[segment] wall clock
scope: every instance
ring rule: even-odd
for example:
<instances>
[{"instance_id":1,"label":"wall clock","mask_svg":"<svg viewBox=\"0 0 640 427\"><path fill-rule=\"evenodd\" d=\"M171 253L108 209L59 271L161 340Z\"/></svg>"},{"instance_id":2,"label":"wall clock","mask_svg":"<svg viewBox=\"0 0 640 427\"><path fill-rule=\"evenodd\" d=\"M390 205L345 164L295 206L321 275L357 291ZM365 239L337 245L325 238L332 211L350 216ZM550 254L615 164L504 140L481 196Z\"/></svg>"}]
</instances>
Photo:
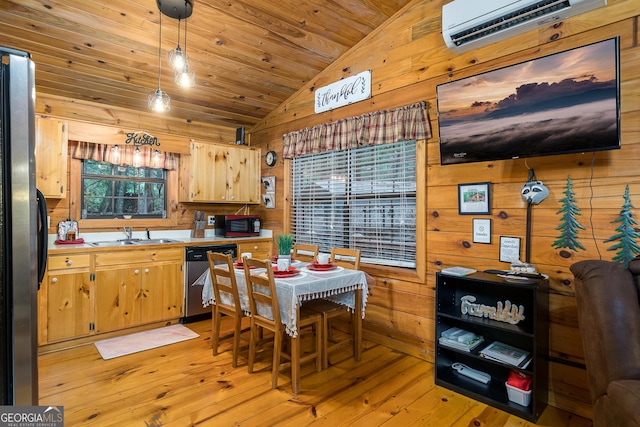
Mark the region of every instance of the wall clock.
<instances>
[{"instance_id":1,"label":"wall clock","mask_svg":"<svg viewBox=\"0 0 640 427\"><path fill-rule=\"evenodd\" d=\"M270 166L270 167L275 165L277 160L277 156L275 151L268 151L265 156L265 161L268 166Z\"/></svg>"}]
</instances>

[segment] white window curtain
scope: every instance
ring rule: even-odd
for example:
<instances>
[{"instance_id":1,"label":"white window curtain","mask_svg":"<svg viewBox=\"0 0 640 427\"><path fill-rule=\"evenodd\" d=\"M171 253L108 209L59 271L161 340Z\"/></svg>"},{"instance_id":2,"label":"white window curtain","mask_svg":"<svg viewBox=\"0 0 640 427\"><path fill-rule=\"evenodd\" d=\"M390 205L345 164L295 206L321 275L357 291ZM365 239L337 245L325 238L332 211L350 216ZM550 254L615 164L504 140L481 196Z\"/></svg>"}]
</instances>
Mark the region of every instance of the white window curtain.
<instances>
[{"instance_id":1,"label":"white window curtain","mask_svg":"<svg viewBox=\"0 0 640 427\"><path fill-rule=\"evenodd\" d=\"M296 157L292 162L292 201L291 218L292 230L298 243L318 244L322 252L329 252L332 246L360 249L362 262L385 265L415 268L416 244L416 141L404 141L391 144L375 145L339 151L332 151Z\"/></svg>"}]
</instances>

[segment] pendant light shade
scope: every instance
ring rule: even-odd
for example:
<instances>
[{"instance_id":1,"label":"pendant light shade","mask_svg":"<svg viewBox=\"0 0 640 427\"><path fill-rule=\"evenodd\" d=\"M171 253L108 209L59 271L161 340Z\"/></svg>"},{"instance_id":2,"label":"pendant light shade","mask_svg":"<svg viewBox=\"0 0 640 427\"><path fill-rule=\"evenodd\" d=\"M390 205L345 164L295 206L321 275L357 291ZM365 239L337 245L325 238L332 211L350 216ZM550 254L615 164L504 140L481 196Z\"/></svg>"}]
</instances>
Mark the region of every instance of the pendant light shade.
<instances>
[{"instance_id":1,"label":"pendant light shade","mask_svg":"<svg viewBox=\"0 0 640 427\"><path fill-rule=\"evenodd\" d=\"M148 95L148 105L151 110L157 112L164 112L170 110L170 99L169 95L165 92L163 92L160 86L161 74L161 52L162 30L162 14L161 12L159 23L159 31L158 54L158 86L155 92Z\"/></svg>"},{"instance_id":2,"label":"pendant light shade","mask_svg":"<svg viewBox=\"0 0 640 427\"><path fill-rule=\"evenodd\" d=\"M176 48L170 51L168 55L169 63L173 66L175 70L182 70L187 61L186 54L180 46L180 30L181 18L179 18L178 23L178 44ZM185 44L186 42L186 31L185 33ZM185 22L185 32L186 30L186 20Z\"/></svg>"},{"instance_id":3,"label":"pendant light shade","mask_svg":"<svg viewBox=\"0 0 640 427\"><path fill-rule=\"evenodd\" d=\"M188 63L185 63L182 70L176 71L175 76L175 82L182 87L186 88L195 86L195 73L190 67Z\"/></svg>"},{"instance_id":4,"label":"pendant light shade","mask_svg":"<svg viewBox=\"0 0 640 427\"><path fill-rule=\"evenodd\" d=\"M175 67L175 71L174 80L179 86L186 88L195 86L195 73L189 64L187 54L186 56L187 40L187 22L185 19L184 46L184 62L182 67Z\"/></svg>"}]
</instances>

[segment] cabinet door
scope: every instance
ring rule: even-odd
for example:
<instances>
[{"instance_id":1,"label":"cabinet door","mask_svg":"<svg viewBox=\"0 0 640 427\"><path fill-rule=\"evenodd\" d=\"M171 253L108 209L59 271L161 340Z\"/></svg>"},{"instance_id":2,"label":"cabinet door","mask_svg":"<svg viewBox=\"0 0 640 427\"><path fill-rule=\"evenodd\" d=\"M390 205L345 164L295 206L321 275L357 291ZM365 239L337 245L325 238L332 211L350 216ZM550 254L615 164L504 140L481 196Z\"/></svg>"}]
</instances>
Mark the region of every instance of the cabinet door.
<instances>
[{"instance_id":1,"label":"cabinet door","mask_svg":"<svg viewBox=\"0 0 640 427\"><path fill-rule=\"evenodd\" d=\"M82 336L89 335L92 311L90 294L91 284L89 272L74 273L58 272L51 272L47 278L47 341L52 342Z\"/></svg>"},{"instance_id":2,"label":"cabinet door","mask_svg":"<svg viewBox=\"0 0 640 427\"><path fill-rule=\"evenodd\" d=\"M96 328L97 332L116 330L140 324L140 305L138 301L140 290L141 276L139 267L126 268L96 271Z\"/></svg>"},{"instance_id":3,"label":"cabinet door","mask_svg":"<svg viewBox=\"0 0 640 427\"><path fill-rule=\"evenodd\" d=\"M216 180L214 172L216 164L215 159L216 153L214 148L211 144L197 143L193 143L191 156L192 158L192 201L206 202L215 200L216 188L219 184Z\"/></svg>"},{"instance_id":4,"label":"cabinet door","mask_svg":"<svg viewBox=\"0 0 640 427\"><path fill-rule=\"evenodd\" d=\"M46 198L66 199L67 167L68 137L68 127L66 121L42 118L36 118L35 123L35 139L36 185Z\"/></svg>"},{"instance_id":5,"label":"cabinet door","mask_svg":"<svg viewBox=\"0 0 640 427\"><path fill-rule=\"evenodd\" d=\"M141 268L142 281L139 299L141 306L141 322L145 323L178 318L182 315L183 297L183 280L181 274L181 264L170 264Z\"/></svg>"},{"instance_id":6,"label":"cabinet door","mask_svg":"<svg viewBox=\"0 0 640 427\"><path fill-rule=\"evenodd\" d=\"M228 151L227 162L227 175L228 201L243 203L259 203L260 191L260 151L237 147Z\"/></svg>"}]
</instances>

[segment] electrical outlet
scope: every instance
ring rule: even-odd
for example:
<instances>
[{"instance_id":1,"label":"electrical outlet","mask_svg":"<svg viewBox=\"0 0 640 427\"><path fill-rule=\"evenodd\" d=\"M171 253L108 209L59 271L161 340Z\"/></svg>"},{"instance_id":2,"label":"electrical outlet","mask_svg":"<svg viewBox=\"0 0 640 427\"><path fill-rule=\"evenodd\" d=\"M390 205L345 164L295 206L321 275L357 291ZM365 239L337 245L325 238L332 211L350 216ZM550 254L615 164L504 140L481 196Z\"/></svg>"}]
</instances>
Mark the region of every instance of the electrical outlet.
<instances>
[{"instance_id":1,"label":"electrical outlet","mask_svg":"<svg viewBox=\"0 0 640 427\"><path fill-rule=\"evenodd\" d=\"M208 217L208 225L211 226L215 226L215 216L211 215L209 216Z\"/></svg>"}]
</instances>

